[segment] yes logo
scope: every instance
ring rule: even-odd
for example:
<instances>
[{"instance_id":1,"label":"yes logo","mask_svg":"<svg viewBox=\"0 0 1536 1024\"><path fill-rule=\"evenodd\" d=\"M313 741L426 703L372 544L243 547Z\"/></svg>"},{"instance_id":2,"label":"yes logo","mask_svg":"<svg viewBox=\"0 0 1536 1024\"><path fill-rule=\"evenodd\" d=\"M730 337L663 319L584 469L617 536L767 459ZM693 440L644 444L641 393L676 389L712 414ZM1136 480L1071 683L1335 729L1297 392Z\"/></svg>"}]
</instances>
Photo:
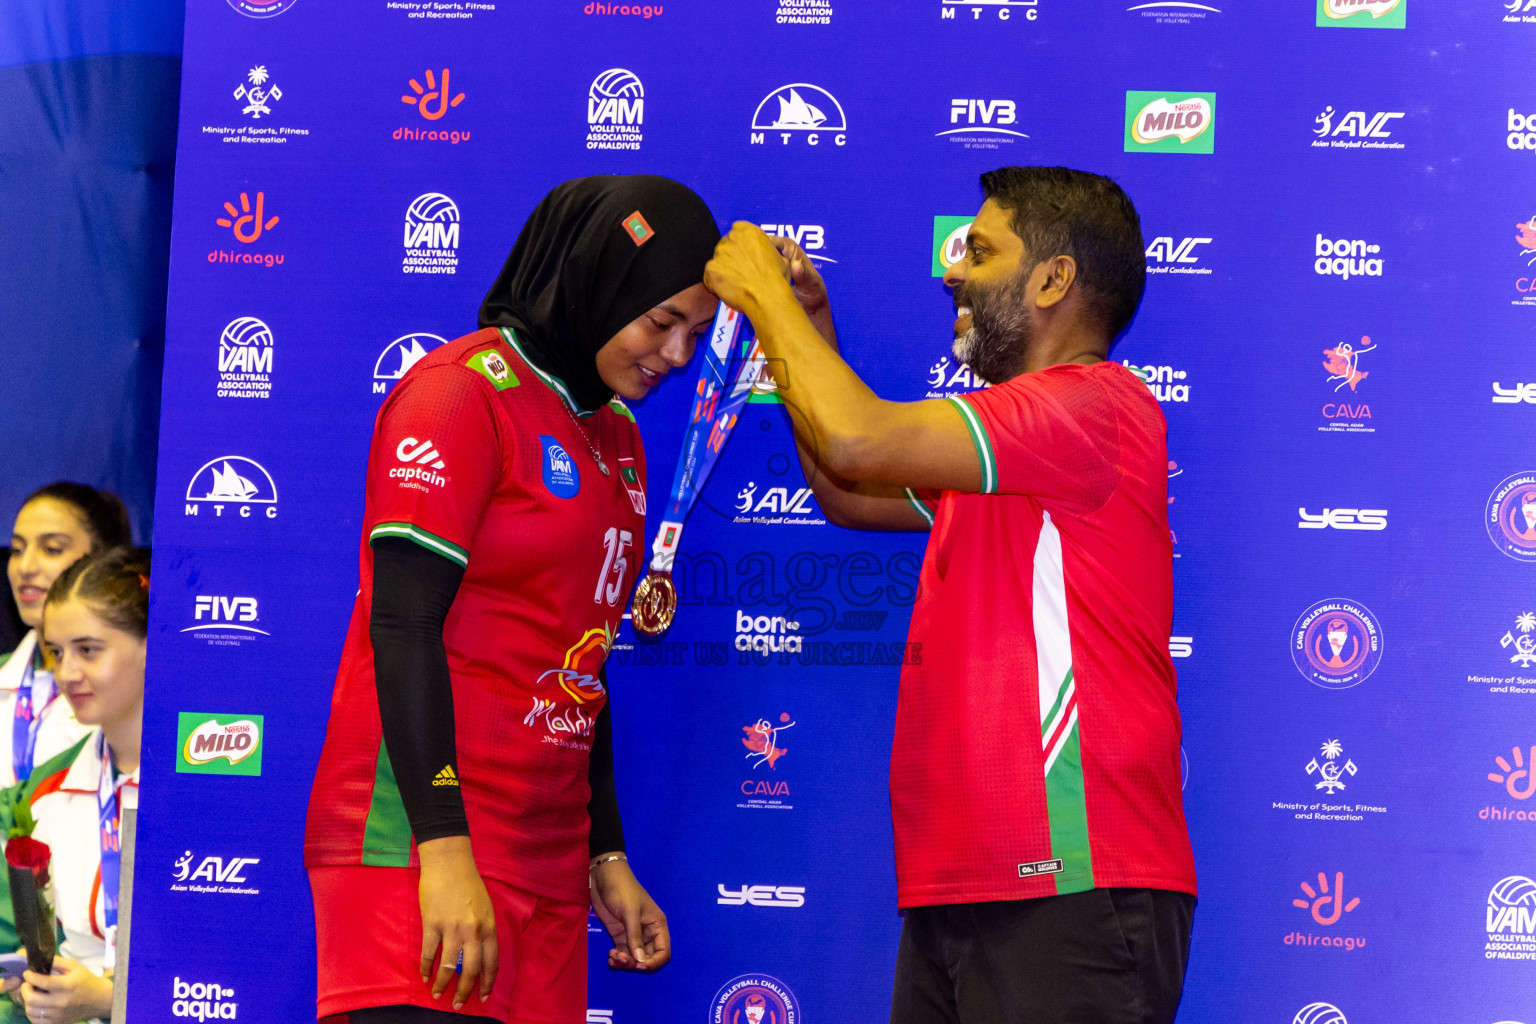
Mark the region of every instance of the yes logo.
<instances>
[{"instance_id":1,"label":"yes logo","mask_svg":"<svg viewBox=\"0 0 1536 1024\"><path fill-rule=\"evenodd\" d=\"M1344 881L1342 872L1336 872L1331 890L1326 873L1318 872L1316 889L1308 882L1301 883L1301 888L1307 898L1292 899L1293 906L1310 911L1313 920L1319 925L1330 926L1338 922L1343 914L1354 911L1362 901L1357 897L1346 901L1343 893Z\"/></svg>"},{"instance_id":2,"label":"yes logo","mask_svg":"<svg viewBox=\"0 0 1536 1024\"><path fill-rule=\"evenodd\" d=\"M1312 515L1303 507L1298 509L1300 519L1297 525L1302 529L1332 529L1352 531L1380 531L1386 529L1388 509L1374 509L1324 508L1320 514Z\"/></svg>"},{"instance_id":3,"label":"yes logo","mask_svg":"<svg viewBox=\"0 0 1536 1024\"><path fill-rule=\"evenodd\" d=\"M227 200L223 205L226 216L217 218L215 223L221 227L231 228L237 241L246 244L255 243L264 232L270 230L278 224L279 216L266 217L264 192L258 191L253 209L248 193L242 192L239 198L239 208Z\"/></svg>"},{"instance_id":4,"label":"yes logo","mask_svg":"<svg viewBox=\"0 0 1536 1024\"><path fill-rule=\"evenodd\" d=\"M1124 150L1128 152L1167 152L1209 154L1214 153L1214 93L1170 93L1129 90L1126 95Z\"/></svg>"},{"instance_id":5,"label":"yes logo","mask_svg":"<svg viewBox=\"0 0 1536 1024\"><path fill-rule=\"evenodd\" d=\"M401 96L402 103L415 106L419 115L428 120L439 120L452 108L457 107L465 98L463 91L453 95L450 88L450 69L442 68L440 85L430 68L425 72L426 88L414 78L408 80L412 93Z\"/></svg>"},{"instance_id":6,"label":"yes logo","mask_svg":"<svg viewBox=\"0 0 1536 1024\"><path fill-rule=\"evenodd\" d=\"M723 884L717 884L717 904L729 906L744 906L797 908L805 905L805 887L793 886L770 886L766 885L742 886L738 889L729 889Z\"/></svg>"},{"instance_id":7,"label":"yes logo","mask_svg":"<svg viewBox=\"0 0 1536 1024\"><path fill-rule=\"evenodd\" d=\"M1317 27L1338 27L1404 29L1406 24L1406 0L1317 0L1316 23Z\"/></svg>"}]
</instances>

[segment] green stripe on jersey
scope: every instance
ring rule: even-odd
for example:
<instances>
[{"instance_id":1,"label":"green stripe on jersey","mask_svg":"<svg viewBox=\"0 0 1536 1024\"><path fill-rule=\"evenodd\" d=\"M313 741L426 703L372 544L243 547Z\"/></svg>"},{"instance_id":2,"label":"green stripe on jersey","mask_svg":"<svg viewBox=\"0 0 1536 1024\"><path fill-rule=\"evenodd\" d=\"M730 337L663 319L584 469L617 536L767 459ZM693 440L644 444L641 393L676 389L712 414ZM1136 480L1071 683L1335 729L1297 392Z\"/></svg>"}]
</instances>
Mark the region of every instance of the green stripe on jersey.
<instances>
[{"instance_id":1,"label":"green stripe on jersey","mask_svg":"<svg viewBox=\"0 0 1536 1024\"><path fill-rule=\"evenodd\" d=\"M456 563L462 568L467 567L469 551L412 524L396 522L386 522L378 524L369 535L370 544L381 537L398 537L410 540Z\"/></svg>"},{"instance_id":2,"label":"green stripe on jersey","mask_svg":"<svg viewBox=\"0 0 1536 1024\"><path fill-rule=\"evenodd\" d=\"M904 488L903 490L905 495L909 501L925 519L929 527L933 526L935 521L935 517L933 512L928 507L917 495L915 491L911 488Z\"/></svg>"},{"instance_id":3,"label":"green stripe on jersey","mask_svg":"<svg viewBox=\"0 0 1536 1024\"><path fill-rule=\"evenodd\" d=\"M996 458L984 425L975 409L967 402L957 396L950 396L946 399L952 403L960 412L977 452L980 464L982 479L980 493L988 494L997 492L998 483Z\"/></svg>"},{"instance_id":4,"label":"green stripe on jersey","mask_svg":"<svg viewBox=\"0 0 1536 1024\"><path fill-rule=\"evenodd\" d=\"M1092 854L1086 812L1078 723L1074 706L1067 736L1057 748L1056 759L1045 775L1046 795L1051 841L1051 856L1062 861L1063 870L1054 876L1057 894L1063 894L1084 891L1095 887L1092 864Z\"/></svg>"},{"instance_id":5,"label":"green stripe on jersey","mask_svg":"<svg viewBox=\"0 0 1536 1024\"><path fill-rule=\"evenodd\" d=\"M500 327L500 332L509 345L516 351L525 364L529 366L544 384L556 393L576 416L585 417L595 415L596 410L586 411L580 409L563 381L543 370L530 359L521 346L514 331L506 327Z\"/></svg>"},{"instance_id":6,"label":"green stripe on jersey","mask_svg":"<svg viewBox=\"0 0 1536 1024\"><path fill-rule=\"evenodd\" d=\"M362 859L363 866L409 867L412 834L387 752L381 739L378 751L375 776L369 811L366 819Z\"/></svg>"}]
</instances>

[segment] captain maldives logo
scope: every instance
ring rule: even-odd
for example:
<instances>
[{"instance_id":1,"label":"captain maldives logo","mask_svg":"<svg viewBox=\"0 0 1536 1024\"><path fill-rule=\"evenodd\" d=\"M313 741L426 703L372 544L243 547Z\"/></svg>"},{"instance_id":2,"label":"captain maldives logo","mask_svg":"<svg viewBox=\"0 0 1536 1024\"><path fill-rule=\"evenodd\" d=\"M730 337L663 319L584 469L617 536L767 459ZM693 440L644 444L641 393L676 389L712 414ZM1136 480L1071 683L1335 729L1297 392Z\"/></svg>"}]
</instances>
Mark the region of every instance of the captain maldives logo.
<instances>
[{"instance_id":1,"label":"captain maldives logo","mask_svg":"<svg viewBox=\"0 0 1536 1024\"><path fill-rule=\"evenodd\" d=\"M1199 154L1210 154L1214 152L1215 93L1182 93L1147 91L1127 91L1126 98L1124 152L1153 152Z\"/></svg>"},{"instance_id":2,"label":"captain maldives logo","mask_svg":"<svg viewBox=\"0 0 1536 1024\"><path fill-rule=\"evenodd\" d=\"M1361 604L1347 599L1331 599L1314 604L1303 613L1293 628L1291 642L1293 660L1299 672L1313 684L1329 689L1345 689L1363 682L1378 666L1382 652L1382 631L1374 615Z\"/></svg>"},{"instance_id":3,"label":"captain maldives logo","mask_svg":"<svg viewBox=\"0 0 1536 1024\"><path fill-rule=\"evenodd\" d=\"M263 716L180 712L178 724L178 751L176 771L180 773L216 774L258 776L262 774L263 746Z\"/></svg>"},{"instance_id":4,"label":"captain maldives logo","mask_svg":"<svg viewBox=\"0 0 1536 1024\"><path fill-rule=\"evenodd\" d=\"M1316 26L1321 27L1375 28L1404 29L1406 24L1406 0L1317 0Z\"/></svg>"}]
</instances>

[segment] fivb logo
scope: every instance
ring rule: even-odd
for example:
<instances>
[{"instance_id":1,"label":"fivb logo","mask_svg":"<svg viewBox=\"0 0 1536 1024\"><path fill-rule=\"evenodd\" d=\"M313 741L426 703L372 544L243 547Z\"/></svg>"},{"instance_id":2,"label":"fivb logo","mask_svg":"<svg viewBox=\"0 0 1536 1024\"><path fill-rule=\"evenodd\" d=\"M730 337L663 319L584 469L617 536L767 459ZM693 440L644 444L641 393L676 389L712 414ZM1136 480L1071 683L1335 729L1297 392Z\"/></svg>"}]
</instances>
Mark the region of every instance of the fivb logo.
<instances>
[{"instance_id":1,"label":"fivb logo","mask_svg":"<svg viewBox=\"0 0 1536 1024\"><path fill-rule=\"evenodd\" d=\"M1317 27L1337 27L1403 29L1406 24L1406 0L1317 0L1316 23Z\"/></svg>"},{"instance_id":2,"label":"fivb logo","mask_svg":"<svg viewBox=\"0 0 1536 1024\"><path fill-rule=\"evenodd\" d=\"M809 145L819 145L824 135L830 136L833 146L845 146L847 139L847 120L841 105L831 93L818 86L807 83L793 83L776 89L763 99L754 113L751 126L750 144L764 145L767 132L778 134L783 145L789 145L792 139L799 136Z\"/></svg>"},{"instance_id":3,"label":"fivb logo","mask_svg":"<svg viewBox=\"0 0 1536 1024\"><path fill-rule=\"evenodd\" d=\"M1300 519L1297 525L1301 529L1332 529L1350 531L1381 531L1386 529L1388 509L1325 508L1317 515L1310 513L1303 507L1298 509Z\"/></svg>"},{"instance_id":4,"label":"fivb logo","mask_svg":"<svg viewBox=\"0 0 1536 1024\"><path fill-rule=\"evenodd\" d=\"M1405 112L1378 111L1368 118L1364 111L1348 111L1336 126L1332 125L1335 108L1329 104L1315 119L1314 139L1311 145L1315 148L1341 148L1404 149L1403 143L1370 141L1390 138L1392 133L1388 126L1393 120L1405 118Z\"/></svg>"},{"instance_id":5,"label":"fivb logo","mask_svg":"<svg viewBox=\"0 0 1536 1024\"><path fill-rule=\"evenodd\" d=\"M411 368L431 351L447 343L446 339L431 333L419 332L402 336L389 343L380 354L374 367L372 390L374 394L386 394L392 383L401 379Z\"/></svg>"},{"instance_id":6,"label":"fivb logo","mask_svg":"<svg viewBox=\"0 0 1536 1024\"><path fill-rule=\"evenodd\" d=\"M1196 254L1196 247L1209 244L1214 240L1210 237L1198 236L1185 236L1177 241L1171 236L1157 236L1144 252L1147 259L1146 274L1210 275L1214 272L1210 268L1198 266L1200 256Z\"/></svg>"},{"instance_id":7,"label":"fivb logo","mask_svg":"<svg viewBox=\"0 0 1536 1024\"><path fill-rule=\"evenodd\" d=\"M221 333L219 347L217 397L250 398L270 398L272 384L271 379L274 340L270 328L262 321L253 317L240 317L227 324Z\"/></svg>"},{"instance_id":8,"label":"fivb logo","mask_svg":"<svg viewBox=\"0 0 1536 1024\"><path fill-rule=\"evenodd\" d=\"M455 274L458 264L457 251L460 241L460 212L453 200L442 193L426 193L413 200L407 208L404 226L404 256L402 267L403 273L430 274Z\"/></svg>"},{"instance_id":9,"label":"fivb logo","mask_svg":"<svg viewBox=\"0 0 1536 1024\"><path fill-rule=\"evenodd\" d=\"M193 476L187 488L184 516L197 516L204 505L211 505L215 517L222 517L226 507L232 507L241 519L259 514L271 519L277 516L277 493L273 479L259 463L241 456L229 455L216 458L204 464ZM264 512L253 511L258 506L264 506Z\"/></svg>"},{"instance_id":10,"label":"fivb logo","mask_svg":"<svg viewBox=\"0 0 1536 1024\"><path fill-rule=\"evenodd\" d=\"M1494 885L1487 898L1485 960L1536 960L1536 881L1524 876L1514 875L1502 879Z\"/></svg>"},{"instance_id":11,"label":"fivb logo","mask_svg":"<svg viewBox=\"0 0 1536 1024\"><path fill-rule=\"evenodd\" d=\"M196 595L194 602L194 625L181 629L183 633L207 632L213 629L239 631L267 636L268 632L250 624L258 621L259 609L257 597L230 597L215 595Z\"/></svg>"},{"instance_id":12,"label":"fivb logo","mask_svg":"<svg viewBox=\"0 0 1536 1024\"><path fill-rule=\"evenodd\" d=\"M1336 276L1348 281L1352 277L1383 277L1385 259L1380 256L1381 246L1361 239L1347 239L1329 240L1317 232L1315 239L1315 273L1321 276Z\"/></svg>"},{"instance_id":13,"label":"fivb logo","mask_svg":"<svg viewBox=\"0 0 1536 1024\"><path fill-rule=\"evenodd\" d=\"M742 886L738 889L729 889L723 884L717 884L718 895L717 904L728 906L739 906L748 905L759 907L799 908L805 905L805 887L791 886L772 886L766 885Z\"/></svg>"},{"instance_id":14,"label":"fivb logo","mask_svg":"<svg viewBox=\"0 0 1536 1024\"><path fill-rule=\"evenodd\" d=\"M1343 1012L1333 1005L1325 1002L1315 1002L1307 1005L1297 1012L1291 1024L1348 1024Z\"/></svg>"},{"instance_id":15,"label":"fivb logo","mask_svg":"<svg viewBox=\"0 0 1536 1024\"><path fill-rule=\"evenodd\" d=\"M214 983L185 983L178 976L173 979L173 998L172 1015L179 1018L190 1018L200 1022L210 1020L237 1020L237 1003L233 1001L235 997L235 989L222 987Z\"/></svg>"},{"instance_id":16,"label":"fivb logo","mask_svg":"<svg viewBox=\"0 0 1536 1024\"><path fill-rule=\"evenodd\" d=\"M1014 12L1021 11L1024 20L1033 21L1038 20L1038 0L942 0L941 20L957 20L956 10L960 8L968 8L973 20L980 20L984 9L994 10L999 20L1010 20Z\"/></svg>"},{"instance_id":17,"label":"fivb logo","mask_svg":"<svg viewBox=\"0 0 1536 1024\"><path fill-rule=\"evenodd\" d=\"M949 124L954 127L935 133L936 137L951 137L951 141L964 144L964 148L995 149L1001 144L1012 144L1014 138L1029 138L1027 134L1008 126L1017 124L1017 106L1014 100L1000 99L994 100L959 98L950 100Z\"/></svg>"},{"instance_id":18,"label":"fivb logo","mask_svg":"<svg viewBox=\"0 0 1536 1024\"><path fill-rule=\"evenodd\" d=\"M1214 152L1215 93L1170 93L1150 91L1127 91L1126 98L1124 152L1153 152L1209 154Z\"/></svg>"},{"instance_id":19,"label":"fivb logo","mask_svg":"<svg viewBox=\"0 0 1536 1024\"><path fill-rule=\"evenodd\" d=\"M825 246L825 228L819 225L761 224L761 228L767 235L789 238L802 248L809 259L817 263L836 263L837 261L821 253Z\"/></svg>"},{"instance_id":20,"label":"fivb logo","mask_svg":"<svg viewBox=\"0 0 1536 1024\"><path fill-rule=\"evenodd\" d=\"M619 67L601 72L589 87L587 110L588 133L585 147L590 150L640 150L643 139L641 128L644 120L644 89L640 79L632 72Z\"/></svg>"}]
</instances>

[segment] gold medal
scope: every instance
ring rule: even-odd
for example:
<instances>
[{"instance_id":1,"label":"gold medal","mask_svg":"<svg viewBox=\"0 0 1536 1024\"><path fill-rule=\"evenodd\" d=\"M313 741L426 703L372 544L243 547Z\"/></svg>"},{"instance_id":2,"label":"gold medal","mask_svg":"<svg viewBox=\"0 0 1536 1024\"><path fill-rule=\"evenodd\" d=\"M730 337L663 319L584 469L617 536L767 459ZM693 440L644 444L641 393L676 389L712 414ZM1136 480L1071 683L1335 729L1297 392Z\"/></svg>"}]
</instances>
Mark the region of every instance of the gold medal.
<instances>
[{"instance_id":1,"label":"gold medal","mask_svg":"<svg viewBox=\"0 0 1536 1024\"><path fill-rule=\"evenodd\" d=\"M639 583L634 594L632 609L632 624L637 632L648 637L657 637L664 633L673 622L677 604L677 595L669 570L650 571Z\"/></svg>"}]
</instances>

